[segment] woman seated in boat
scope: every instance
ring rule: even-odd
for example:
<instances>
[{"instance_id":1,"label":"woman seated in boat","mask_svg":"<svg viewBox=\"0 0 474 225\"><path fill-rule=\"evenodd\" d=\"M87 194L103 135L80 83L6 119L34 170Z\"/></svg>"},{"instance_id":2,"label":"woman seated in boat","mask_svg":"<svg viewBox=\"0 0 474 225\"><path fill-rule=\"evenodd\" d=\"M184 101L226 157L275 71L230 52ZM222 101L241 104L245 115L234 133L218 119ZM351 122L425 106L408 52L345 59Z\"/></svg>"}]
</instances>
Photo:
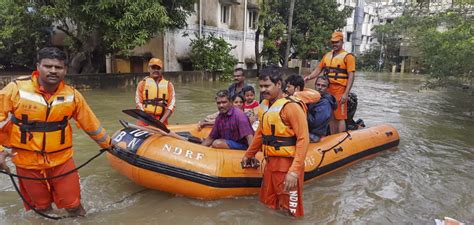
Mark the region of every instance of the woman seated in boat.
<instances>
[{"instance_id":1,"label":"woman seated in boat","mask_svg":"<svg viewBox=\"0 0 474 225\"><path fill-rule=\"evenodd\" d=\"M246 110L243 108L245 100L244 100L245 98L241 95L234 95L232 98L232 100L233 106L239 109L244 112L247 117L248 117L251 124L252 124L257 120L256 113L253 111L255 110Z\"/></svg>"},{"instance_id":2,"label":"woman seated in boat","mask_svg":"<svg viewBox=\"0 0 474 225\"><path fill-rule=\"evenodd\" d=\"M210 146L214 148L229 149L240 149L245 150L252 141L254 133L254 131L251 126L249 119L243 111L234 106L227 90L221 90L216 93L215 99L219 113L209 136L201 144L205 146Z\"/></svg>"}]
</instances>

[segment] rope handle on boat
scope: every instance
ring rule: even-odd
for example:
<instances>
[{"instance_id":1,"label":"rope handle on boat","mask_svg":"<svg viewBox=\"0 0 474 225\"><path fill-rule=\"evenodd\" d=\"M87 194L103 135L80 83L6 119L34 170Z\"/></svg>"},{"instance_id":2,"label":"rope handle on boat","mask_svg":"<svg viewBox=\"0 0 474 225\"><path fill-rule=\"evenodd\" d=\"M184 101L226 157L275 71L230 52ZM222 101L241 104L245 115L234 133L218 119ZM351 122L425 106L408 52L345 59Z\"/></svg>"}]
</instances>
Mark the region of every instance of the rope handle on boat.
<instances>
[{"instance_id":1,"label":"rope handle on boat","mask_svg":"<svg viewBox=\"0 0 474 225\"><path fill-rule=\"evenodd\" d=\"M66 218L70 218L73 216L52 216L44 213L35 208L31 203L27 201L23 195L22 195L14 178L15 177L23 179L34 180L48 180L55 179L57 178L66 176L80 169L102 154L106 151L110 150L108 149L101 149L99 153L92 157L84 163L77 167L65 173L56 176L50 177L40 178L28 177L19 175L4 171L0 171L0 172L9 176L14 187L16 191L24 203L36 213L39 215L49 219L56 220L58 220Z\"/></svg>"},{"instance_id":2,"label":"rope handle on boat","mask_svg":"<svg viewBox=\"0 0 474 225\"><path fill-rule=\"evenodd\" d=\"M351 134L347 131L345 131L347 135L340 141L331 147L327 149L323 150L321 150L319 151L323 154L322 155L321 159L316 168L316 171L320 167L324 159L325 155L325 153L331 150L344 142L346 139L351 137Z\"/></svg>"}]
</instances>

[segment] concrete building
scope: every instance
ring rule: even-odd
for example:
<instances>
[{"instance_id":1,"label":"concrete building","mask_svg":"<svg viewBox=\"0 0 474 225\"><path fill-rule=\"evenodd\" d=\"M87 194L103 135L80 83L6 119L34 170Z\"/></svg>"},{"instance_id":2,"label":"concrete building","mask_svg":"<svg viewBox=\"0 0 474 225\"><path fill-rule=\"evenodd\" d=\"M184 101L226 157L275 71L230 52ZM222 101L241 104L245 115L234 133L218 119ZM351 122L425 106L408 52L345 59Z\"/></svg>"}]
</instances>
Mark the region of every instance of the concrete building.
<instances>
[{"instance_id":1,"label":"concrete building","mask_svg":"<svg viewBox=\"0 0 474 225\"><path fill-rule=\"evenodd\" d=\"M336 0L340 5L341 10L345 7L350 7L354 9L350 17L348 16L346 26L342 30L345 36L344 45L344 49L357 55L362 53L368 50L374 44L378 42L374 36L373 27L379 24L379 15L376 7L373 3L368 3L364 0Z\"/></svg>"},{"instance_id":2,"label":"concrete building","mask_svg":"<svg viewBox=\"0 0 474 225\"><path fill-rule=\"evenodd\" d=\"M122 73L147 71L147 60L152 57L158 57L164 61L164 71L175 71L190 70L190 64L189 56L191 39L193 39L197 36L213 33L217 36L222 37L233 46L237 46L232 51L233 56L247 69L255 68L255 31L258 13L259 9L258 4L258 0L199 0L195 5L195 11L187 20L188 27L181 30L167 31L161 36L152 39L145 45L133 49L131 57L110 59L111 63L112 72L118 72Z\"/></svg>"}]
</instances>

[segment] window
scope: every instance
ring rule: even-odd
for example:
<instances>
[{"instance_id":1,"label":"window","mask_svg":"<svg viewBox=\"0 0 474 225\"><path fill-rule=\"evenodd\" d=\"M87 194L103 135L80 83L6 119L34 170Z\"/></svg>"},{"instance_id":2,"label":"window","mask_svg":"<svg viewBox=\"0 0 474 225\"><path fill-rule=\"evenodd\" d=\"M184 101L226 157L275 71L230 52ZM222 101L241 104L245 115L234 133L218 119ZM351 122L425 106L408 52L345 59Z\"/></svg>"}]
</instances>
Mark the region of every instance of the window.
<instances>
[{"instance_id":1,"label":"window","mask_svg":"<svg viewBox=\"0 0 474 225\"><path fill-rule=\"evenodd\" d=\"M347 36L346 41L349 42L351 41L351 38L352 32L347 32L346 38Z\"/></svg>"},{"instance_id":2,"label":"window","mask_svg":"<svg viewBox=\"0 0 474 225\"><path fill-rule=\"evenodd\" d=\"M230 24L230 5L221 5L221 23L228 24Z\"/></svg>"},{"instance_id":3,"label":"window","mask_svg":"<svg viewBox=\"0 0 474 225\"><path fill-rule=\"evenodd\" d=\"M256 29L257 17L257 11L253 10L248 10L248 28L252 29Z\"/></svg>"}]
</instances>

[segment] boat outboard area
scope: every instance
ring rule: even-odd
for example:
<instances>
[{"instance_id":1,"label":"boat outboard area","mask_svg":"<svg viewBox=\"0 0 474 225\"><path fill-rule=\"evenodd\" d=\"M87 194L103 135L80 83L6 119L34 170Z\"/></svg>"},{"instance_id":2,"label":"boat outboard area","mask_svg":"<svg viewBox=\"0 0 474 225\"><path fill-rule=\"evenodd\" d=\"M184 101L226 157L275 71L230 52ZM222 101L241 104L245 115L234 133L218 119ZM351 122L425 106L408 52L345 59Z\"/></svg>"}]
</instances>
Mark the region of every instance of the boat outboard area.
<instances>
[{"instance_id":1,"label":"boat outboard area","mask_svg":"<svg viewBox=\"0 0 474 225\"><path fill-rule=\"evenodd\" d=\"M262 180L263 166L258 168L242 168L241 161L245 151L240 150L218 149L208 147L186 140L159 133L152 129L140 129L131 125L125 127L114 134L111 140L115 147L109 152L107 157L112 167L131 180L142 186L192 198L209 200L257 194ZM385 124L336 134L322 138L320 142L309 144L308 151L305 161L305 183L319 177L349 166L361 160L375 156L385 150L395 147L399 144L399 134L393 126ZM186 125L170 125L169 129L180 136L204 138L210 133L211 128L197 129L196 123ZM256 158L264 164L263 154L259 153Z\"/></svg>"}]
</instances>

